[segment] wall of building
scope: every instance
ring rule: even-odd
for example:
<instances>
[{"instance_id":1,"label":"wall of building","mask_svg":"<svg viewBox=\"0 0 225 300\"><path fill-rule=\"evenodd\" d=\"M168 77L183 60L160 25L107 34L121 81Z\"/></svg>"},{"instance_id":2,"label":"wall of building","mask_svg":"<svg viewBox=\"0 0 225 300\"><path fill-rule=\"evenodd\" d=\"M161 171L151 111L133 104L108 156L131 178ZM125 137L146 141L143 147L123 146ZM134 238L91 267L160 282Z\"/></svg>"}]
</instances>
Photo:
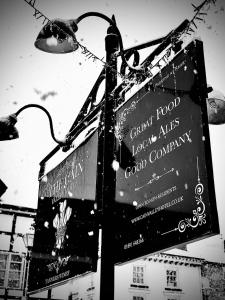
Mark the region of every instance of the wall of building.
<instances>
[{"instance_id":1,"label":"wall of building","mask_svg":"<svg viewBox=\"0 0 225 300\"><path fill-rule=\"evenodd\" d=\"M116 268L115 297L116 300L124 300L122 299L131 300L149 300L178 299L187 300L191 299L200 300L202 299L201 288L201 264L199 260L174 256L160 254L156 256L152 256L144 260L139 260ZM143 282L140 283L134 282L133 269L140 267L144 271ZM168 276L173 277L175 281L167 282Z\"/></svg>"},{"instance_id":2,"label":"wall of building","mask_svg":"<svg viewBox=\"0 0 225 300\"><path fill-rule=\"evenodd\" d=\"M168 253L152 255L144 259L136 260L126 264L115 266L115 300L188 300L192 299L197 300L220 300L225 299L225 264L213 262L209 262L203 259L185 256L189 252L181 251L184 255L179 255ZM0 277L0 299L6 299L6 288L8 294L7 299L13 299L13 297L24 298L24 285L26 265L27 264L26 257L27 250L24 244L22 237L25 233L33 232L32 225L34 221L35 211L24 208L0 204L0 264L1 272L5 265L8 273L7 278L9 277L10 267L10 260L12 264L16 268L17 274L21 272L21 277L15 276L11 283L11 288L5 278ZM32 298L52 299L79 300L99 300L100 288L100 283L99 264L97 273L90 273L73 279L65 283L47 290L31 295ZM168 282L168 276L172 277L175 274L176 279L174 284ZM9 259L3 259L8 255ZM20 282L18 287L18 277ZM15 273L15 269L11 270Z\"/></svg>"},{"instance_id":3,"label":"wall of building","mask_svg":"<svg viewBox=\"0 0 225 300\"><path fill-rule=\"evenodd\" d=\"M208 300L221 300L225 299L225 264L205 261L202 265L203 290L204 298Z\"/></svg>"},{"instance_id":4,"label":"wall of building","mask_svg":"<svg viewBox=\"0 0 225 300\"><path fill-rule=\"evenodd\" d=\"M183 257L165 254L159 254L143 259L137 260L126 264L115 266L115 300L188 300L192 299L197 300L202 300L201 260L194 258ZM65 284L57 287L52 288L51 295L52 299L79 300L99 300L99 292L100 282L99 272L95 273L91 273L71 280ZM173 272L170 275L176 274L174 281L170 282L167 277L167 271ZM47 298L47 293L46 291L36 294L33 296Z\"/></svg>"},{"instance_id":5,"label":"wall of building","mask_svg":"<svg viewBox=\"0 0 225 300\"><path fill-rule=\"evenodd\" d=\"M1 202L0 207L0 298L7 299L15 299L15 297L20 297L17 299L22 299L25 293L26 272L27 264L26 256L27 254L27 250L23 241L23 236L27 233L33 233L32 224L34 221L34 217L36 213L35 209L31 209L24 207L20 207L12 205L2 204Z\"/></svg>"}]
</instances>

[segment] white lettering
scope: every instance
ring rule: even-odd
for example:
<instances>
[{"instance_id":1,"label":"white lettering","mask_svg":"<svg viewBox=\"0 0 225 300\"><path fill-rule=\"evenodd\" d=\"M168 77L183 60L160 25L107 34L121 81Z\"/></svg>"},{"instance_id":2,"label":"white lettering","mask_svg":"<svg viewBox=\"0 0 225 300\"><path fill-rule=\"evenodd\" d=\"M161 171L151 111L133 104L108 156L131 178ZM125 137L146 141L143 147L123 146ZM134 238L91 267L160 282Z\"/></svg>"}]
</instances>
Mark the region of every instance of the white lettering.
<instances>
[{"instance_id":1,"label":"white lettering","mask_svg":"<svg viewBox=\"0 0 225 300\"><path fill-rule=\"evenodd\" d=\"M192 141L190 137L191 133L191 130L188 131L190 132L185 132L183 135L172 141L164 147L157 149L152 150L149 155L149 161L150 163L154 163L155 161L160 159L171 152L180 147L187 142L189 142L191 143Z\"/></svg>"},{"instance_id":2,"label":"white lettering","mask_svg":"<svg viewBox=\"0 0 225 300\"><path fill-rule=\"evenodd\" d=\"M147 160L143 159L145 160L142 160L136 163L136 165L127 167L125 171L125 178L127 179L131 176L137 174L135 173L139 172L144 169L147 165Z\"/></svg>"},{"instance_id":3,"label":"white lettering","mask_svg":"<svg viewBox=\"0 0 225 300\"><path fill-rule=\"evenodd\" d=\"M162 116L164 116L169 112L170 112L180 104L180 97L176 97L176 98L167 105L166 105L162 107L157 108L156 112L157 118L158 121Z\"/></svg>"}]
</instances>

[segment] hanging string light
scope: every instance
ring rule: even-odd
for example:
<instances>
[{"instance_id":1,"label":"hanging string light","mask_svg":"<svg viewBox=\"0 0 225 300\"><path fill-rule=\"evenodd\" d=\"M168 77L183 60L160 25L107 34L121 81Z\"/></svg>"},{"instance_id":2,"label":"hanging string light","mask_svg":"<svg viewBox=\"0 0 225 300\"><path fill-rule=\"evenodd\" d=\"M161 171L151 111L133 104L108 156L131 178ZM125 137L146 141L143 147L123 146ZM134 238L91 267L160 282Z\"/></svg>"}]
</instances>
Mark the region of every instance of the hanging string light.
<instances>
[{"instance_id":1,"label":"hanging string light","mask_svg":"<svg viewBox=\"0 0 225 300\"><path fill-rule=\"evenodd\" d=\"M146 69L146 74L145 72L146 77L152 78L156 73L158 71L162 69L171 59L172 54L179 40L187 35L191 35L197 28L196 24L198 21L203 22L204 18L207 14L204 10L207 4L209 8L211 4L216 4L216 0L205 0L198 6L191 4L194 9L194 15L192 19L188 23L184 31L174 36L169 47L166 49L166 53L162 55L154 64L151 63ZM130 76L122 74L116 70L115 70L104 61L103 58L100 58L93 53L83 45L80 42L76 41L77 45L81 48L81 53L87 58L92 60L93 62L98 61L102 63L104 67L110 67L111 71L117 73L125 83L131 82L131 80L133 84L140 84L140 79L134 73ZM23 0L28 4L34 9L33 17L34 16L36 20L42 20L42 25L52 21L36 7L36 0ZM64 31L63 29L55 24L52 25L58 28L56 29L68 37L69 33Z\"/></svg>"},{"instance_id":2,"label":"hanging string light","mask_svg":"<svg viewBox=\"0 0 225 300\"><path fill-rule=\"evenodd\" d=\"M53 26L56 27L59 32L63 32L63 34L67 36L70 34L56 24L53 24L52 21L35 6L36 2L36 0L24 0L25 2L31 6L34 10L33 16L34 16L36 20L38 20L42 19L42 24L52 23ZM86 58L91 59L92 59L94 63L96 60L101 62L102 63L104 67L108 67L110 68L112 72L116 72L124 81L126 78L126 74L125 76L123 75L119 72L115 70L106 63L103 59L104 58L100 58L93 53L83 45L80 42L76 41L76 44L80 47L81 51L81 53L85 55Z\"/></svg>"},{"instance_id":3,"label":"hanging string light","mask_svg":"<svg viewBox=\"0 0 225 300\"><path fill-rule=\"evenodd\" d=\"M202 11L207 4L209 9L210 7L210 5L213 4L215 5L216 4L216 0L204 0L199 6L195 6L193 3L192 6L194 9L195 14L194 15L192 19L190 20L189 25L185 31L184 33L190 34L190 33L194 32L197 28L196 21L199 21L204 22L204 16L208 15L207 14L206 12L202 12ZM194 29L192 28L194 25Z\"/></svg>"},{"instance_id":4,"label":"hanging string light","mask_svg":"<svg viewBox=\"0 0 225 300\"><path fill-rule=\"evenodd\" d=\"M211 4L216 4L216 0L204 0L199 6L195 6L193 3L192 6L194 9L194 14L193 18L189 21L186 27L183 32L181 32L175 36L174 35L173 40L170 45L167 49L165 54L159 58L159 59L155 64L151 64L148 68L148 75L151 79L155 74L156 73L152 70L156 67L159 71L160 70L166 65L171 58L171 56L177 45L181 39L185 38L186 35L190 35L194 33L197 28L197 24L196 26L197 21L204 22L204 18L207 14L208 13L201 11L204 10L206 5L208 5L208 9L209 9Z\"/></svg>"}]
</instances>

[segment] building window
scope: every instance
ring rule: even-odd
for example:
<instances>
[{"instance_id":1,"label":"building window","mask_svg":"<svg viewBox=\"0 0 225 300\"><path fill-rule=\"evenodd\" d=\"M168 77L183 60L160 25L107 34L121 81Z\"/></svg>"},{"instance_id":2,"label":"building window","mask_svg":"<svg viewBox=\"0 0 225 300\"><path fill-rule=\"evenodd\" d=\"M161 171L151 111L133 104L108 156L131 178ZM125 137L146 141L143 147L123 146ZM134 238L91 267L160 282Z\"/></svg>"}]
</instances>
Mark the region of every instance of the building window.
<instances>
[{"instance_id":1,"label":"building window","mask_svg":"<svg viewBox=\"0 0 225 300\"><path fill-rule=\"evenodd\" d=\"M14 253L0 252L0 287L3 288L16 289L20 289L22 288L22 284L23 268L24 260L23 256Z\"/></svg>"},{"instance_id":2,"label":"building window","mask_svg":"<svg viewBox=\"0 0 225 300\"><path fill-rule=\"evenodd\" d=\"M144 267L142 266L133 266L133 283L136 284L144 284ZM136 299L134 300L138 300L140 299Z\"/></svg>"},{"instance_id":3,"label":"building window","mask_svg":"<svg viewBox=\"0 0 225 300\"><path fill-rule=\"evenodd\" d=\"M141 296L133 296L133 300L143 300L145 299Z\"/></svg>"},{"instance_id":4,"label":"building window","mask_svg":"<svg viewBox=\"0 0 225 300\"><path fill-rule=\"evenodd\" d=\"M167 283L167 287L177 287L178 283L177 282L177 271L175 270L168 270L166 271Z\"/></svg>"},{"instance_id":5,"label":"building window","mask_svg":"<svg viewBox=\"0 0 225 300\"><path fill-rule=\"evenodd\" d=\"M77 293L73 293L69 296L69 300L80 300L79 294Z\"/></svg>"}]
</instances>

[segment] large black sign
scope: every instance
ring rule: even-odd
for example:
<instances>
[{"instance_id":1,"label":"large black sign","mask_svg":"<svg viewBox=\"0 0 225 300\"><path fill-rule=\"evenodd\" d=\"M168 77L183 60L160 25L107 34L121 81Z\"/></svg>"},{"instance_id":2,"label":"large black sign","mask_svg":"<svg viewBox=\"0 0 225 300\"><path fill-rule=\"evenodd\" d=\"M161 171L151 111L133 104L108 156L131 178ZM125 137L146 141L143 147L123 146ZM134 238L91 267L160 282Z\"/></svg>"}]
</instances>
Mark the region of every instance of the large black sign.
<instances>
[{"instance_id":1,"label":"large black sign","mask_svg":"<svg viewBox=\"0 0 225 300\"><path fill-rule=\"evenodd\" d=\"M116 131L117 137L117 158L120 167L117 172L117 179L115 213L115 241L116 263L123 262L205 237L219 232L218 220L215 199L210 146L206 107L206 82L202 44L199 40L195 40L182 51L137 93L118 110Z\"/></svg>"},{"instance_id":2,"label":"large black sign","mask_svg":"<svg viewBox=\"0 0 225 300\"><path fill-rule=\"evenodd\" d=\"M89 271L96 271L97 265L98 237L98 228L95 221L95 213L96 209L95 204L96 175L97 157L97 143L98 141L97 132L82 145L75 150L55 168L44 176L40 181L38 206L37 215L35 226L35 234L29 276L29 291L33 291L47 287L77 275L83 274Z\"/></svg>"}]
</instances>

